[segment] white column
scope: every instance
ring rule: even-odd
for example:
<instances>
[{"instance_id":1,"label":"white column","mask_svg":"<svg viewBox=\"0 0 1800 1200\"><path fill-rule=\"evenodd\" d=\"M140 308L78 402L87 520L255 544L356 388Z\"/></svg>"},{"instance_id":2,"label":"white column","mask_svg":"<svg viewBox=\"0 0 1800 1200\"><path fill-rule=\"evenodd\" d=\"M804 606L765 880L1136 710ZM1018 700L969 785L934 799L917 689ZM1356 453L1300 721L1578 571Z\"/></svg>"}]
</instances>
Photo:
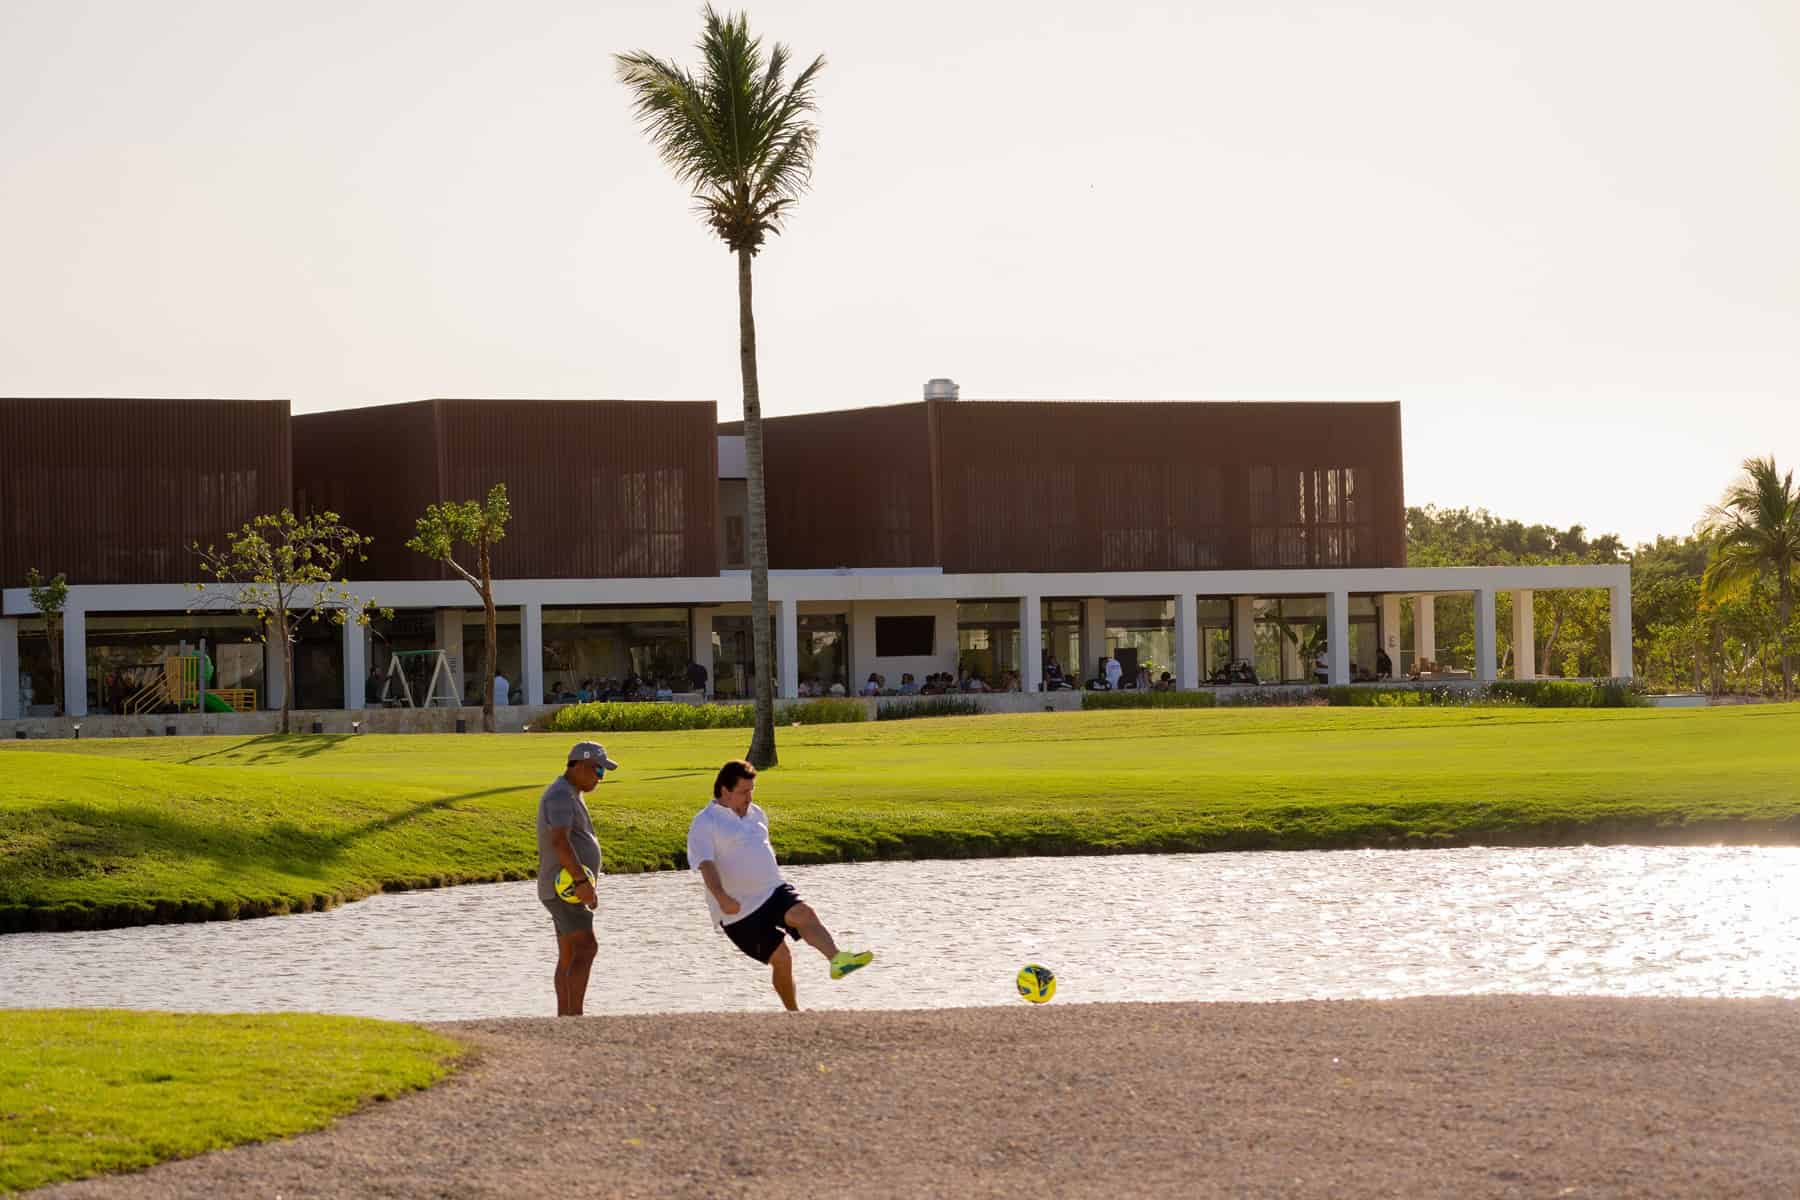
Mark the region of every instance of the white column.
<instances>
[{"instance_id":1,"label":"white column","mask_svg":"<svg viewBox=\"0 0 1800 1200\"><path fill-rule=\"evenodd\" d=\"M1194 594L1182 593L1175 596L1175 679L1177 688L1185 690L1196 688L1200 682L1200 655L1197 602Z\"/></svg>"},{"instance_id":2,"label":"white column","mask_svg":"<svg viewBox=\"0 0 1800 1200\"><path fill-rule=\"evenodd\" d=\"M1414 644L1415 666L1422 660L1436 661L1437 656L1435 641L1435 596L1428 594L1414 596Z\"/></svg>"},{"instance_id":3,"label":"white column","mask_svg":"<svg viewBox=\"0 0 1800 1200\"><path fill-rule=\"evenodd\" d=\"M1255 649L1254 596L1232 596L1231 601L1232 625L1232 658L1254 664L1256 657Z\"/></svg>"},{"instance_id":4,"label":"white column","mask_svg":"<svg viewBox=\"0 0 1800 1200\"><path fill-rule=\"evenodd\" d=\"M712 609L696 606L691 611L690 629L692 661L707 671L707 681L704 698L712 696L716 682L713 678Z\"/></svg>"},{"instance_id":5,"label":"white column","mask_svg":"<svg viewBox=\"0 0 1800 1200\"><path fill-rule=\"evenodd\" d=\"M286 665L284 649L272 622L264 622L265 674L265 693L263 697L263 709L277 712L282 704L286 675Z\"/></svg>"},{"instance_id":6,"label":"white column","mask_svg":"<svg viewBox=\"0 0 1800 1200\"><path fill-rule=\"evenodd\" d=\"M523 704L539 705L544 703L542 623L542 604L530 601L521 607L521 669L524 691Z\"/></svg>"},{"instance_id":7,"label":"white column","mask_svg":"<svg viewBox=\"0 0 1800 1200\"><path fill-rule=\"evenodd\" d=\"M1380 646L1391 662L1391 677L1397 679L1402 676L1401 661L1402 663L1400 632L1401 624L1401 596L1394 594L1383 594L1380 599ZM1372 670L1376 664L1371 664Z\"/></svg>"},{"instance_id":8,"label":"white column","mask_svg":"<svg viewBox=\"0 0 1800 1200\"><path fill-rule=\"evenodd\" d=\"M1042 598L1036 595L1020 597L1020 627L1021 687L1024 692L1041 691L1042 683L1043 652L1041 619L1042 615Z\"/></svg>"},{"instance_id":9,"label":"white column","mask_svg":"<svg viewBox=\"0 0 1800 1200\"><path fill-rule=\"evenodd\" d=\"M62 622L64 701L64 715L72 717L79 717L87 715L87 647L85 629L85 613L82 609L65 609L61 617Z\"/></svg>"},{"instance_id":10,"label":"white column","mask_svg":"<svg viewBox=\"0 0 1800 1200\"><path fill-rule=\"evenodd\" d=\"M368 668L366 653L368 638L368 626L347 620L342 629L343 659L343 696L345 709L355 711L366 708L365 691Z\"/></svg>"},{"instance_id":11,"label":"white column","mask_svg":"<svg viewBox=\"0 0 1800 1200\"><path fill-rule=\"evenodd\" d=\"M797 698L798 691L798 662L797 603L791 600L770 601L775 617L777 639L778 697L785 699Z\"/></svg>"},{"instance_id":12,"label":"white column","mask_svg":"<svg viewBox=\"0 0 1800 1200\"><path fill-rule=\"evenodd\" d=\"M19 621L15 618L0 618L0 720L22 719L19 680L20 667L19 634Z\"/></svg>"},{"instance_id":13,"label":"white column","mask_svg":"<svg viewBox=\"0 0 1800 1200\"><path fill-rule=\"evenodd\" d=\"M435 646L445 652L452 687L460 702L464 695L465 677L463 659L464 611L456 608L441 608L434 611L435 631Z\"/></svg>"},{"instance_id":14,"label":"white column","mask_svg":"<svg viewBox=\"0 0 1800 1200\"><path fill-rule=\"evenodd\" d=\"M1348 593L1343 591L1327 592L1327 652L1328 682L1332 685L1344 685L1350 683L1350 637Z\"/></svg>"},{"instance_id":15,"label":"white column","mask_svg":"<svg viewBox=\"0 0 1800 1200\"><path fill-rule=\"evenodd\" d=\"M1106 619L1106 602L1104 598L1086 598L1083 603L1083 636L1082 641L1083 661L1076 676L1077 682L1083 682L1095 676L1100 658L1107 653L1105 633Z\"/></svg>"},{"instance_id":16,"label":"white column","mask_svg":"<svg viewBox=\"0 0 1800 1200\"><path fill-rule=\"evenodd\" d=\"M1535 655L1534 594L1530 589L1515 589L1512 594L1512 618L1513 674L1515 679L1527 680L1536 676Z\"/></svg>"},{"instance_id":17,"label":"white column","mask_svg":"<svg viewBox=\"0 0 1800 1200\"><path fill-rule=\"evenodd\" d=\"M1610 588L1611 632L1611 669L1613 677L1619 679L1630 679L1633 675L1632 646L1632 621L1630 587L1629 582Z\"/></svg>"},{"instance_id":18,"label":"white column","mask_svg":"<svg viewBox=\"0 0 1800 1200\"><path fill-rule=\"evenodd\" d=\"M1475 655L1475 676L1478 681L1485 683L1494 681L1497 673L1496 637L1497 625L1495 593L1490 589L1476 589L1473 594L1473 608Z\"/></svg>"}]
</instances>

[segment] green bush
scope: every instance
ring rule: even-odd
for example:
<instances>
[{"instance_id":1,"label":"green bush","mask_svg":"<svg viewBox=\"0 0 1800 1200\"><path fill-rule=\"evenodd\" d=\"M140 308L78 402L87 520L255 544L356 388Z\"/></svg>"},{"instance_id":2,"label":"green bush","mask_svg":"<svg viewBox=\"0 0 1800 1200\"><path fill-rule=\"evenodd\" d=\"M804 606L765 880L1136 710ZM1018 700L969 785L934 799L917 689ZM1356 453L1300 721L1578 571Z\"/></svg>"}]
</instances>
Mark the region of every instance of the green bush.
<instances>
[{"instance_id":1,"label":"green bush","mask_svg":"<svg viewBox=\"0 0 1800 1200\"><path fill-rule=\"evenodd\" d=\"M924 697L904 702L882 703L877 707L875 719L880 721L957 716L979 715L983 711L979 702L970 697L944 695Z\"/></svg>"},{"instance_id":2,"label":"green bush","mask_svg":"<svg viewBox=\"0 0 1800 1200\"><path fill-rule=\"evenodd\" d=\"M1324 690L1332 707L1493 707L1516 706L1561 708L1638 707L1646 702L1623 682L1593 683L1556 680L1526 681L1496 681L1483 687L1440 686L1424 688L1390 688L1335 686Z\"/></svg>"},{"instance_id":3,"label":"green bush","mask_svg":"<svg viewBox=\"0 0 1800 1200\"><path fill-rule=\"evenodd\" d=\"M1207 691L1083 691L1082 706L1083 710L1140 708L1209 708L1217 706L1218 698L1214 693Z\"/></svg>"},{"instance_id":4,"label":"green bush","mask_svg":"<svg viewBox=\"0 0 1800 1200\"><path fill-rule=\"evenodd\" d=\"M1326 689L1309 687L1302 690L1299 685L1285 685L1278 687L1246 689L1220 695L1216 703L1222 707L1279 707L1308 706L1326 699Z\"/></svg>"},{"instance_id":5,"label":"green bush","mask_svg":"<svg viewBox=\"0 0 1800 1200\"><path fill-rule=\"evenodd\" d=\"M625 702L596 702L565 706L552 716L548 727L558 732L656 732L753 727L754 707L748 704L693 705L677 703ZM867 707L860 701L841 699L822 699L777 704L775 717L777 724L826 724L867 721Z\"/></svg>"},{"instance_id":6,"label":"green bush","mask_svg":"<svg viewBox=\"0 0 1800 1200\"><path fill-rule=\"evenodd\" d=\"M841 698L824 698L794 702L776 706L777 723L811 725L863 722L869 720L867 704L860 700Z\"/></svg>"},{"instance_id":7,"label":"green bush","mask_svg":"<svg viewBox=\"0 0 1800 1200\"><path fill-rule=\"evenodd\" d=\"M1556 680L1525 680L1521 681L1496 681L1487 688L1491 696L1503 696L1514 702L1543 708L1614 708L1643 706L1646 700L1622 680L1596 683Z\"/></svg>"}]
</instances>

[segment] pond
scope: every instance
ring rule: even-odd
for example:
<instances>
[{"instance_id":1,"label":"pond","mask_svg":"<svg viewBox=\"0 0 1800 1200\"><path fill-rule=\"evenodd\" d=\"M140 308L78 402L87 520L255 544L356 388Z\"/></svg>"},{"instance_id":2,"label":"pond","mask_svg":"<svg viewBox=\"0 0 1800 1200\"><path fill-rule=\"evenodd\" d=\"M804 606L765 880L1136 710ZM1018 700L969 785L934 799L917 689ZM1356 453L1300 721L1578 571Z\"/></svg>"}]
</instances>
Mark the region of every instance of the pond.
<instances>
[{"instance_id":1,"label":"pond","mask_svg":"<svg viewBox=\"0 0 1800 1200\"><path fill-rule=\"evenodd\" d=\"M1018 1003L1012 976L1028 960L1053 967L1060 983L1056 1002L1364 998L1505 992L1623 996L1800 997L1800 848L1582 847L1034 858L793 867L787 875L845 945L877 951L873 967L834 984L814 951L795 947L802 1007L890 1009ZM552 1014L553 936L531 882L382 895L328 912L252 921L0 937L0 1007L123 1007L202 1011L302 1010L425 1020ZM593 1014L777 1008L766 974L709 927L697 879L686 872L604 878L598 931L602 945L586 1007Z\"/></svg>"}]
</instances>

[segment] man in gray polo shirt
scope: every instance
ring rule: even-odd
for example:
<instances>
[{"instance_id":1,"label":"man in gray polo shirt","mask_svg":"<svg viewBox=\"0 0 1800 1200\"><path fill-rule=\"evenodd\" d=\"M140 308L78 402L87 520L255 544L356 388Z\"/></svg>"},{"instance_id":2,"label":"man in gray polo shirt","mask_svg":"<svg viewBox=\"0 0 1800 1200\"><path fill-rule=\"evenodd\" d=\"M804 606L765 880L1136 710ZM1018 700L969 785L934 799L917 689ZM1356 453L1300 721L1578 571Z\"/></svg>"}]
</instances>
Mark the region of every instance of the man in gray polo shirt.
<instances>
[{"instance_id":1,"label":"man in gray polo shirt","mask_svg":"<svg viewBox=\"0 0 1800 1200\"><path fill-rule=\"evenodd\" d=\"M583 796L595 788L605 772L619 767L596 742L579 742L569 752L565 773L548 786L540 798L536 827L539 861L537 894L551 915L558 944L558 961L554 976L558 1016L581 1016L591 967L598 950L593 928L597 898L589 876L599 877L602 853ZM575 885L559 895L558 874L566 870Z\"/></svg>"}]
</instances>

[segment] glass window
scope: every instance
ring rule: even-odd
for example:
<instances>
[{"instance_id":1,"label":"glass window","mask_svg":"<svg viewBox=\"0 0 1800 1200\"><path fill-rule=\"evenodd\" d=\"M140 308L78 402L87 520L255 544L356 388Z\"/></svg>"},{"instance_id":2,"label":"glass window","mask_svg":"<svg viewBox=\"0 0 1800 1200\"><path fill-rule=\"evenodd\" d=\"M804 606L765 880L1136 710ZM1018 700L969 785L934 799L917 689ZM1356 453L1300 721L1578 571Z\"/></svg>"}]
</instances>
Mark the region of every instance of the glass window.
<instances>
[{"instance_id":1,"label":"glass window","mask_svg":"<svg viewBox=\"0 0 1800 1200\"><path fill-rule=\"evenodd\" d=\"M556 608L543 609L543 677L547 702L620 695L653 695L660 691L685 691L689 689L688 667L692 661L689 608L683 607L651 608Z\"/></svg>"},{"instance_id":2,"label":"glass window","mask_svg":"<svg viewBox=\"0 0 1800 1200\"><path fill-rule=\"evenodd\" d=\"M849 630L847 614L803 614L797 617L799 683L820 694L827 694L833 683L842 684L849 690L848 667Z\"/></svg>"},{"instance_id":3,"label":"glass window","mask_svg":"<svg viewBox=\"0 0 1800 1200\"><path fill-rule=\"evenodd\" d=\"M19 672L16 680L0 681L2 685L18 687L19 712L27 716L52 716L58 710L61 702L55 691L53 668L45 621L42 617L28 617L19 619Z\"/></svg>"},{"instance_id":4,"label":"glass window","mask_svg":"<svg viewBox=\"0 0 1800 1200\"><path fill-rule=\"evenodd\" d=\"M86 619L87 655L87 700L90 712L173 711L176 706L161 689L165 660L186 656L198 658L204 648L203 670L208 690L245 690L255 692L253 707L265 704L265 651L262 625L256 617L231 611L187 614L89 614ZM340 627L327 621L321 623L337 636ZM147 688L158 689L145 696Z\"/></svg>"},{"instance_id":5,"label":"glass window","mask_svg":"<svg viewBox=\"0 0 1800 1200\"><path fill-rule=\"evenodd\" d=\"M477 705L481 703L487 675L484 614L481 609L464 610L464 699L466 704ZM522 696L521 614L515 606L496 609L496 660L499 674L508 681L509 692L516 692ZM513 703L511 696L503 697L497 694L494 700L497 706Z\"/></svg>"},{"instance_id":6,"label":"glass window","mask_svg":"<svg viewBox=\"0 0 1800 1200\"><path fill-rule=\"evenodd\" d=\"M755 662L752 619L747 616L714 616L712 623L713 659L712 681L715 697L723 699L750 699L754 694ZM770 617L769 641L773 652L779 653L774 620Z\"/></svg>"}]
</instances>

